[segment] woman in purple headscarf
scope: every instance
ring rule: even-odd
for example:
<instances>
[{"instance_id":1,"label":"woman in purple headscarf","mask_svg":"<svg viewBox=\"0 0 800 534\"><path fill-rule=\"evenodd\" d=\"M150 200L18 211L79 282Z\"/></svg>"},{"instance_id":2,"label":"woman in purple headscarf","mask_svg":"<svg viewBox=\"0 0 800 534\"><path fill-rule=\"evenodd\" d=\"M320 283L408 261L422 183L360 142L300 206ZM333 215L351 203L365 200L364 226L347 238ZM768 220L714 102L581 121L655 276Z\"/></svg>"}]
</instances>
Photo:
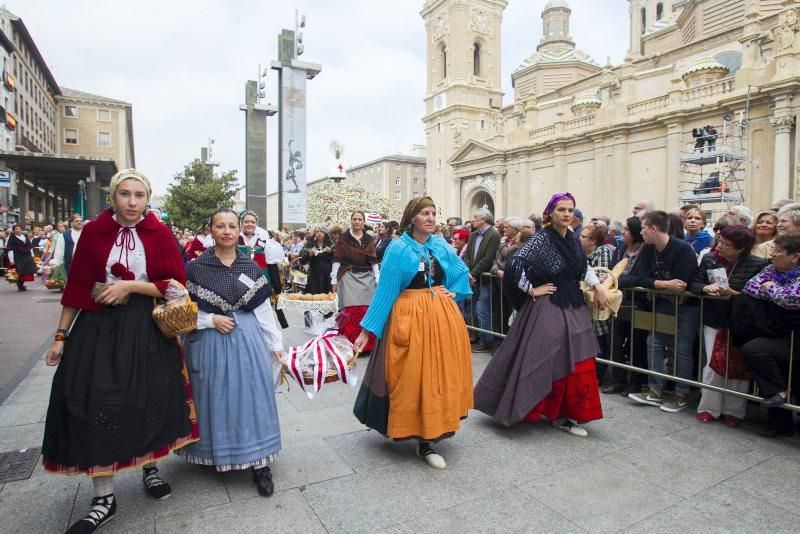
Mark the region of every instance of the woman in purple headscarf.
<instances>
[{"instance_id":1,"label":"woman in purple headscarf","mask_svg":"<svg viewBox=\"0 0 800 534\"><path fill-rule=\"evenodd\" d=\"M503 284L518 313L505 339L489 362L474 391L475 407L505 426L511 426L522 421L535 422L546 418L557 428L579 437L588 436L581 423L603 418L595 371L595 357L599 350L590 317L579 284L584 279L594 288L597 307L604 308L607 302L607 295L597 276L591 268L571 227L576 200L569 192L552 196L543 214L543 230L531 238L507 263Z\"/></svg>"}]
</instances>

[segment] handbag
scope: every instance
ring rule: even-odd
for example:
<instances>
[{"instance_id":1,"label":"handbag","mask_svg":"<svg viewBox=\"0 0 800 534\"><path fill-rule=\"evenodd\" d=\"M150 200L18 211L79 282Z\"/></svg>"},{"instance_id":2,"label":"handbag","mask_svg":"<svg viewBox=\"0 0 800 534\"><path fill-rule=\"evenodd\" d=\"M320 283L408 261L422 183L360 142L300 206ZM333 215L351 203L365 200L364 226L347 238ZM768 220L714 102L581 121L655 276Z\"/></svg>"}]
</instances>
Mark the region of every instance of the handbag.
<instances>
[{"instance_id":1,"label":"handbag","mask_svg":"<svg viewBox=\"0 0 800 534\"><path fill-rule=\"evenodd\" d=\"M175 280L171 280L165 294L165 299L154 298L154 308L151 315L154 321L165 337L170 339L195 330L197 322L198 306L190 297L184 286Z\"/></svg>"},{"instance_id":2,"label":"handbag","mask_svg":"<svg viewBox=\"0 0 800 534\"><path fill-rule=\"evenodd\" d=\"M728 335L728 330L725 328L720 328L717 332L709 362L709 366L714 372L723 377L727 376L730 379L743 380L752 380L752 375L744 361L739 347L730 346L729 351L726 351ZM728 360L726 364L726 352L728 352Z\"/></svg>"}]
</instances>

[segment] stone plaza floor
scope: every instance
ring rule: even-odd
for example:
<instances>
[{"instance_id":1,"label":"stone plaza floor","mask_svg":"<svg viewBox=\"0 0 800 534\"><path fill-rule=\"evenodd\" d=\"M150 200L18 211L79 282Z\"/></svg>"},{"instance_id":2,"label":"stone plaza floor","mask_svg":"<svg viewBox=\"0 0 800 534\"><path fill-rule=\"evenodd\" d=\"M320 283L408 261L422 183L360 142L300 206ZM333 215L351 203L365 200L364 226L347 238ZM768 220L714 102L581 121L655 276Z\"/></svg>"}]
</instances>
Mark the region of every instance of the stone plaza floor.
<instances>
[{"instance_id":1,"label":"stone plaza floor","mask_svg":"<svg viewBox=\"0 0 800 534\"><path fill-rule=\"evenodd\" d=\"M443 472L432 469L414 455L413 443L391 443L360 425L351 412L356 390L341 384L328 384L316 399L310 401L296 384L278 394L283 449L272 467L277 492L270 498L259 497L248 472L218 474L212 469L189 465L175 456L159 463L163 477L173 486L173 497L161 502L152 501L144 492L139 469L116 477L117 516L99 532L199 532L220 533L257 532L455 532L797 532L800 528L800 442L796 439L767 440L756 435L757 421L738 429L696 422L693 410L671 415L617 396L603 396L605 419L588 424L589 438L575 438L544 424L524 424L509 430L473 410L458 435L438 446L448 465ZM85 513L93 493L87 477L51 476L37 466L30 479L0 486L0 533L59 533ZM40 445L53 370L39 361L0 407L0 452ZM309 336L296 326L285 331L286 346L306 340ZM490 355L474 354L476 381ZM51 325L39 327L39 345L47 339ZM289 314L291 325L303 324L301 315ZM358 367L362 373L367 364L363 358Z\"/></svg>"}]
</instances>

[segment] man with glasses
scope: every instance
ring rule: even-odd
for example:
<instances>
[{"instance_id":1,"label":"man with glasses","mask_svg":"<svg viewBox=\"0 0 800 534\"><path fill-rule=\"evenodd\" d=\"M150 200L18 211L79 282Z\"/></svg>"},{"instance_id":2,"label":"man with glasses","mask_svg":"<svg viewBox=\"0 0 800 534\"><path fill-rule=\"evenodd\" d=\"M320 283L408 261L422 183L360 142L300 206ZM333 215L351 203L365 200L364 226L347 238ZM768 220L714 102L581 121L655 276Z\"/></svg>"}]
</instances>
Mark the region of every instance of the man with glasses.
<instances>
[{"instance_id":1,"label":"man with glasses","mask_svg":"<svg viewBox=\"0 0 800 534\"><path fill-rule=\"evenodd\" d=\"M487 208L481 208L474 213L471 223L473 231L468 240L464 260L470 270L469 281L473 289L473 302L476 302L475 309L479 328L489 331L492 325L490 296L491 292L491 283L481 275L489 272L494 262L501 238L500 234L494 226L494 216ZM470 340L478 343L472 347L474 352L490 352L494 345L494 338L491 334L481 333Z\"/></svg>"}]
</instances>

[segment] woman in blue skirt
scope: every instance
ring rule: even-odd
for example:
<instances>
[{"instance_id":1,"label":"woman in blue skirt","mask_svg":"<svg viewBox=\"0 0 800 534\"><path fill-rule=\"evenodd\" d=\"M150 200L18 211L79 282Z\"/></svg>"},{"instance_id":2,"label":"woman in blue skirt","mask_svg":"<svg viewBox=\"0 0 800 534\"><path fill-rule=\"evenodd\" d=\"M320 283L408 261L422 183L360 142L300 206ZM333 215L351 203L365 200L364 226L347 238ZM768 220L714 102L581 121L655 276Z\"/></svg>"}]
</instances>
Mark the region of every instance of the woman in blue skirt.
<instances>
[{"instance_id":1,"label":"woman in blue skirt","mask_svg":"<svg viewBox=\"0 0 800 534\"><path fill-rule=\"evenodd\" d=\"M251 469L259 494L270 496L274 490L269 464L281 448L280 432L270 351L278 357L283 355L282 336L275 320L269 299L272 290L260 267L248 256L237 250L239 234L239 220L232 210L220 209L211 217L211 233L215 244L187 266L187 289L199 308L196 332L189 335L186 341L186 354L195 400L200 431L200 441L181 450L179 454L192 463L215 466L218 471Z\"/></svg>"}]
</instances>

